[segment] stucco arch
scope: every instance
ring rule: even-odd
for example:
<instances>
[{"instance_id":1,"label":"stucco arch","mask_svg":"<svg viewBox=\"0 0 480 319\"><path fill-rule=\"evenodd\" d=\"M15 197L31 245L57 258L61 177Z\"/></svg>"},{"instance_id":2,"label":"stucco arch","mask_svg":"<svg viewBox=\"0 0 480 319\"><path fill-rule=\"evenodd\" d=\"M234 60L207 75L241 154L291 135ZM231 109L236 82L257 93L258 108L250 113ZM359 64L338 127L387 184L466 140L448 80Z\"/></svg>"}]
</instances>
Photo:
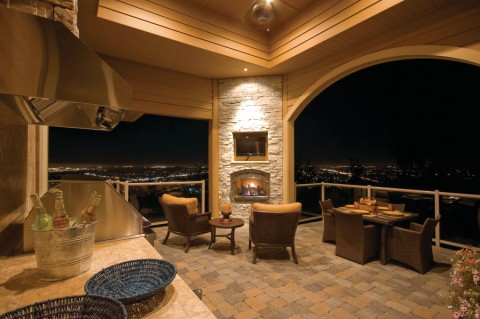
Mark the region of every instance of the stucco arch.
<instances>
[{"instance_id":1,"label":"stucco arch","mask_svg":"<svg viewBox=\"0 0 480 319\"><path fill-rule=\"evenodd\" d=\"M320 93L334 83L344 77L359 70L381 63L409 59L427 58L434 59L444 59L472 64L480 67L480 51L471 49L455 47L426 45L410 46L387 49L363 56L342 65L324 74L319 74L320 78L305 91L288 111L284 118L283 126L284 130L283 168L284 184L284 200L289 203L295 199L294 171L294 122L306 106Z\"/></svg>"}]
</instances>

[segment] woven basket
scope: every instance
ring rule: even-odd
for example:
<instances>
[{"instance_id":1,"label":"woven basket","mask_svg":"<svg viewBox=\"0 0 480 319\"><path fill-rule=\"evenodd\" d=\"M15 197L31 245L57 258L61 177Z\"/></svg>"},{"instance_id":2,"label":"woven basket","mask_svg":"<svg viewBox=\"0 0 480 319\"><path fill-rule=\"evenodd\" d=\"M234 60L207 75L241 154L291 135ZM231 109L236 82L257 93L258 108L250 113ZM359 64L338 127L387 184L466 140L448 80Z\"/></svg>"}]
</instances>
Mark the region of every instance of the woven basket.
<instances>
[{"instance_id":1,"label":"woven basket","mask_svg":"<svg viewBox=\"0 0 480 319\"><path fill-rule=\"evenodd\" d=\"M105 268L90 278L85 285L85 290L87 294L91 294L107 296L118 300L126 305L147 299L166 287L174 278L176 274L176 269L174 265L167 261L162 259L139 259L121 263Z\"/></svg>"},{"instance_id":2,"label":"woven basket","mask_svg":"<svg viewBox=\"0 0 480 319\"><path fill-rule=\"evenodd\" d=\"M29 305L0 315L0 319L42 319L46 318L53 319L75 319L79 318L100 319L118 319L127 318L127 313L124 305L117 300L107 297L95 295L80 295L78 296L70 296L47 300Z\"/></svg>"}]
</instances>

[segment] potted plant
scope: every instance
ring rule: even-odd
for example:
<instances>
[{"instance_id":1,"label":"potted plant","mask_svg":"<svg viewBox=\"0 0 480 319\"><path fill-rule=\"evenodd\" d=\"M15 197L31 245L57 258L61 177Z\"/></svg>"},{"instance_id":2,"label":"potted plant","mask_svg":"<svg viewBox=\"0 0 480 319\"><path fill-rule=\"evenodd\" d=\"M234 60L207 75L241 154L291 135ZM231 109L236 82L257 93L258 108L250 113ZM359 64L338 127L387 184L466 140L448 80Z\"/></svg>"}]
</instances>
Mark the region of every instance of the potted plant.
<instances>
[{"instance_id":1,"label":"potted plant","mask_svg":"<svg viewBox=\"0 0 480 319\"><path fill-rule=\"evenodd\" d=\"M480 253L471 249L461 249L456 252L452 260L453 263L450 272L450 279L451 277L448 308L452 311L454 318L473 318L480 319Z\"/></svg>"}]
</instances>

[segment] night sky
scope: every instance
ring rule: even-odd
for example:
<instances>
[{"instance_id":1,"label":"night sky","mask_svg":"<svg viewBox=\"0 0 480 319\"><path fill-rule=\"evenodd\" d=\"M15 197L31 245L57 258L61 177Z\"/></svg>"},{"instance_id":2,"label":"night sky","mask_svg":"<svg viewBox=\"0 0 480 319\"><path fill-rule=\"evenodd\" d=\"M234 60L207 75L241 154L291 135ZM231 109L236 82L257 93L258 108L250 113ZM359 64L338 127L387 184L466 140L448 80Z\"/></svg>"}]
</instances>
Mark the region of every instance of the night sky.
<instances>
[{"instance_id":1,"label":"night sky","mask_svg":"<svg viewBox=\"0 0 480 319\"><path fill-rule=\"evenodd\" d=\"M81 164L85 163L96 164L171 164L175 165L186 164L208 164L208 121L175 118L151 115L144 115L135 122L120 122L111 132L51 127L49 131L49 163L54 164Z\"/></svg>"},{"instance_id":2,"label":"night sky","mask_svg":"<svg viewBox=\"0 0 480 319\"><path fill-rule=\"evenodd\" d=\"M480 67L449 61L423 59L391 62L371 67L352 74L335 83L324 91L304 110L295 123L295 161L307 160L313 163L326 164L349 163L349 159L357 159L368 164L394 164L400 160L425 162L434 161L447 165L462 167L479 167L476 155L480 135L477 109L480 105ZM206 164L208 160L208 121L145 115L135 122L122 122L110 132L60 128L50 127L49 156L50 164L144 164Z\"/></svg>"},{"instance_id":3,"label":"night sky","mask_svg":"<svg viewBox=\"0 0 480 319\"><path fill-rule=\"evenodd\" d=\"M414 161L421 165L434 161L441 165L461 167L480 167L476 155L480 133L477 113L480 105L480 68L472 65L444 60L423 60L398 61L381 64L354 73L333 84L312 101L301 114L295 123L295 147L296 161L305 160L315 164L326 165L342 163L348 164L350 159L357 159L367 164L395 164L399 161Z\"/></svg>"}]
</instances>

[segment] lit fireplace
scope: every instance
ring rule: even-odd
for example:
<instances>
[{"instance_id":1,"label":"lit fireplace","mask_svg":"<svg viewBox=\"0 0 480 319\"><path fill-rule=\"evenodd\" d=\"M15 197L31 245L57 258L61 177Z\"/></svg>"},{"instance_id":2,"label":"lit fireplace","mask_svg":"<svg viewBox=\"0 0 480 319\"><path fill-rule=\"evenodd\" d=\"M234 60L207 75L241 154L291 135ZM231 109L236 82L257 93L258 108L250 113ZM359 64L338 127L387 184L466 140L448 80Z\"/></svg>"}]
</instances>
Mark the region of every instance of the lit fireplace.
<instances>
[{"instance_id":1,"label":"lit fireplace","mask_svg":"<svg viewBox=\"0 0 480 319\"><path fill-rule=\"evenodd\" d=\"M248 181L240 182L240 186L238 189L237 193L238 195L247 196L259 196L263 195L264 197L265 193L264 190L258 185L262 182L258 180L252 180Z\"/></svg>"},{"instance_id":2,"label":"lit fireplace","mask_svg":"<svg viewBox=\"0 0 480 319\"><path fill-rule=\"evenodd\" d=\"M268 201L269 197L269 179L270 177L268 173L258 170L243 170L231 174L231 188L233 196L235 202Z\"/></svg>"}]
</instances>

